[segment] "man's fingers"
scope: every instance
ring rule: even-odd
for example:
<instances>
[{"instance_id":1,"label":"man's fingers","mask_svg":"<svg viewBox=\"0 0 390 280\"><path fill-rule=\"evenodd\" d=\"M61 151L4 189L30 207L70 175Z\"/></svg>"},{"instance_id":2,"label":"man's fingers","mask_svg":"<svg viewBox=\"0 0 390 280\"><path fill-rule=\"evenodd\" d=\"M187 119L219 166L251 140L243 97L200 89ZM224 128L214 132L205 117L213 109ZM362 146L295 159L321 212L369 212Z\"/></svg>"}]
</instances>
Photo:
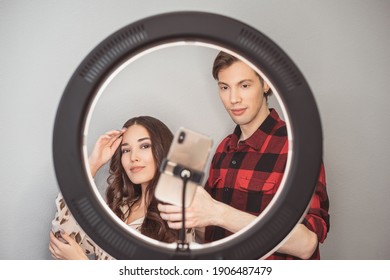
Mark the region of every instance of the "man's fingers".
<instances>
[{"instance_id":1,"label":"man's fingers","mask_svg":"<svg viewBox=\"0 0 390 280\"><path fill-rule=\"evenodd\" d=\"M158 206L159 211L161 212L170 214L171 213L181 213L182 210L181 207L173 205L165 204L163 204L159 203Z\"/></svg>"},{"instance_id":2,"label":"man's fingers","mask_svg":"<svg viewBox=\"0 0 390 280\"><path fill-rule=\"evenodd\" d=\"M182 216L181 213L160 213L161 218L167 221L173 222L177 222L182 220Z\"/></svg>"},{"instance_id":3,"label":"man's fingers","mask_svg":"<svg viewBox=\"0 0 390 280\"><path fill-rule=\"evenodd\" d=\"M182 225L182 211L181 207L176 206L172 205L158 204L158 210L159 208L161 218L167 221L168 226L173 229L181 229ZM189 228L194 226L194 221L192 217L193 216L191 210L190 212L186 211L186 217L185 226Z\"/></svg>"},{"instance_id":4,"label":"man's fingers","mask_svg":"<svg viewBox=\"0 0 390 280\"><path fill-rule=\"evenodd\" d=\"M168 226L172 229L181 229L182 225L182 223L180 222L167 222Z\"/></svg>"}]
</instances>

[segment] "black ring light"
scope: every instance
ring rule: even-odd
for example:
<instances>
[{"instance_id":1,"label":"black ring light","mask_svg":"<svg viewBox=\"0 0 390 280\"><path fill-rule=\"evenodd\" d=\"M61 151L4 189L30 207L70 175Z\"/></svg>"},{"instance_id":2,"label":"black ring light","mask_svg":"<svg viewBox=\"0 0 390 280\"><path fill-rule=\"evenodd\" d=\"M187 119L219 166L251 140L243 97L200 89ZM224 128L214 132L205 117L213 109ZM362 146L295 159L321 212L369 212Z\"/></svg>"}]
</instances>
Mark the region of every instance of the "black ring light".
<instances>
[{"instance_id":1,"label":"black ring light","mask_svg":"<svg viewBox=\"0 0 390 280\"><path fill-rule=\"evenodd\" d=\"M92 237L97 244L117 259L252 259L266 256L282 241L301 220L313 195L322 159L322 133L319 113L311 91L302 74L292 61L274 42L257 30L239 21L220 15L201 12L176 12L149 17L131 24L114 33L102 42L84 59L71 78L65 90L59 105L55 121L53 137L53 151L55 170L60 189L71 212L88 235ZM241 56L260 69L279 95L285 107L290 126L289 136L292 155L284 185L274 203L261 218L247 230L225 242L220 242L186 252L177 252L174 248L147 241L132 234L110 216L97 198L91 187L91 183L86 171L82 148L83 134L89 109L98 89L108 76L126 60L135 55L150 48L177 41L194 41L221 46Z\"/></svg>"}]
</instances>

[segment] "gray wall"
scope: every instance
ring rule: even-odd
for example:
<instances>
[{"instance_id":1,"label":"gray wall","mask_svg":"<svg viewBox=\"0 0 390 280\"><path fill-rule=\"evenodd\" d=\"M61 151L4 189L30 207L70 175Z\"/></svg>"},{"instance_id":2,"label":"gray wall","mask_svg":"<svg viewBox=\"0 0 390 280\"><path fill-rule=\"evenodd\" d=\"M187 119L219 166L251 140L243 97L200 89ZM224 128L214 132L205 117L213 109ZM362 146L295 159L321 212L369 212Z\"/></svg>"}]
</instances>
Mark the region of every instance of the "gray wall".
<instances>
[{"instance_id":1,"label":"gray wall","mask_svg":"<svg viewBox=\"0 0 390 280\"><path fill-rule=\"evenodd\" d=\"M211 1L101 1L47 1L1 0L0 5L0 105L1 150L0 165L2 181L0 201L0 259L51 259L48 250L48 234L54 213L54 199L58 191L52 157L52 133L57 107L63 91L72 73L88 53L102 40L118 29L134 21L157 13L187 10L214 12L235 18L255 27L276 42L293 60L304 74L314 93L322 118L324 134L324 156L331 207L331 231L321 250L323 259L390 259L389 222L390 174L388 165L390 134L388 130L390 97L388 87L390 36L389 1L338 1L280 1L219 0ZM169 83L176 86L157 91L134 85L132 81L125 90L115 90L116 83L111 84L113 92L134 97L144 89L154 98L161 98L158 104L147 108L148 102L135 108L132 99L111 106L103 105L105 94L96 106L96 116L92 118L88 143L92 143L97 135L109 129L118 128L132 115L147 113L162 118L173 130L182 125L211 134L216 142L233 126L218 102L215 85L209 74L210 60L215 53L209 49L199 51L190 49L191 57L200 57L193 60L191 76L172 71ZM190 92L202 90L196 109L198 114L186 115L194 95L184 94L176 112L169 111L169 106L177 106L177 91ZM164 69L171 70L183 69L182 59L189 53L178 53L184 57L169 56ZM202 98L207 95L213 100L205 102ZM130 66L122 73L133 71ZM144 65L143 70L151 69ZM146 79L144 85L151 83Z\"/></svg>"}]
</instances>

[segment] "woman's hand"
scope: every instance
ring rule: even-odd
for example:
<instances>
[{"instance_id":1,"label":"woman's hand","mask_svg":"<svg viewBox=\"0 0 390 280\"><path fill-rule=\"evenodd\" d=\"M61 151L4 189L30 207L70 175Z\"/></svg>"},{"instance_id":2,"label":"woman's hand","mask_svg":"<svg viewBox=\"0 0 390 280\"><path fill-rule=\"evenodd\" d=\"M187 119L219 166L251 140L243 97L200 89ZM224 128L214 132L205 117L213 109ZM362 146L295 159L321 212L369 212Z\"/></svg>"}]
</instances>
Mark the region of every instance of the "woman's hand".
<instances>
[{"instance_id":1,"label":"woman's hand","mask_svg":"<svg viewBox=\"0 0 390 280\"><path fill-rule=\"evenodd\" d=\"M61 237L68 243L65 243L54 236L53 232L50 231L49 249L53 258L57 260L88 260L88 258L78 243L74 240L69 235L65 233L61 233Z\"/></svg>"},{"instance_id":2,"label":"woman's hand","mask_svg":"<svg viewBox=\"0 0 390 280\"><path fill-rule=\"evenodd\" d=\"M123 133L127 130L124 128L120 130L110 131L99 137L95 144L94 148L89 158L89 163L91 172L93 178L98 170L111 159L121 142Z\"/></svg>"}]
</instances>

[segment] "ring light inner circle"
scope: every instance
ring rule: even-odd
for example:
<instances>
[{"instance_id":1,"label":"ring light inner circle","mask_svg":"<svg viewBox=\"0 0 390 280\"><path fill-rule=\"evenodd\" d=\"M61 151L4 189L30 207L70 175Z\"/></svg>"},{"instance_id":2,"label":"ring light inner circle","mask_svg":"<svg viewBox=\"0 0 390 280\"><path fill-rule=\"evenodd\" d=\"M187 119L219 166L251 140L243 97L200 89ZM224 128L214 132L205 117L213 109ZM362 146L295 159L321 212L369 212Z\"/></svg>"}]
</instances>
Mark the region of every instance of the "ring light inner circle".
<instances>
[{"instance_id":1,"label":"ring light inner circle","mask_svg":"<svg viewBox=\"0 0 390 280\"><path fill-rule=\"evenodd\" d=\"M105 79L98 88L89 108L85 120L85 124L83 128L82 150L84 166L95 197L105 209L112 219L125 230L139 238L156 246L161 246L175 251L177 243L167 243L158 241L144 235L135 230L130 227L118 217L114 213L107 205L99 191L91 174L88 162L88 156L87 139L93 111L106 88L120 72L130 64L146 55L156 51L171 47L186 46L197 46L210 48L225 52L230 54L245 62L261 76L268 84L272 90L281 109L285 120L288 134L288 144L289 148L288 152L286 169L279 188L269 204L255 220L239 231L231 235L220 240L204 244L190 243L190 250L196 250L216 246L230 241L249 229L266 215L271 207L274 207L284 186L290 170L292 157L293 137L288 113L284 104L277 90L260 69L244 57L231 50L219 45L199 41L183 40L161 44L144 50L130 57L125 61L114 69Z\"/></svg>"}]
</instances>

